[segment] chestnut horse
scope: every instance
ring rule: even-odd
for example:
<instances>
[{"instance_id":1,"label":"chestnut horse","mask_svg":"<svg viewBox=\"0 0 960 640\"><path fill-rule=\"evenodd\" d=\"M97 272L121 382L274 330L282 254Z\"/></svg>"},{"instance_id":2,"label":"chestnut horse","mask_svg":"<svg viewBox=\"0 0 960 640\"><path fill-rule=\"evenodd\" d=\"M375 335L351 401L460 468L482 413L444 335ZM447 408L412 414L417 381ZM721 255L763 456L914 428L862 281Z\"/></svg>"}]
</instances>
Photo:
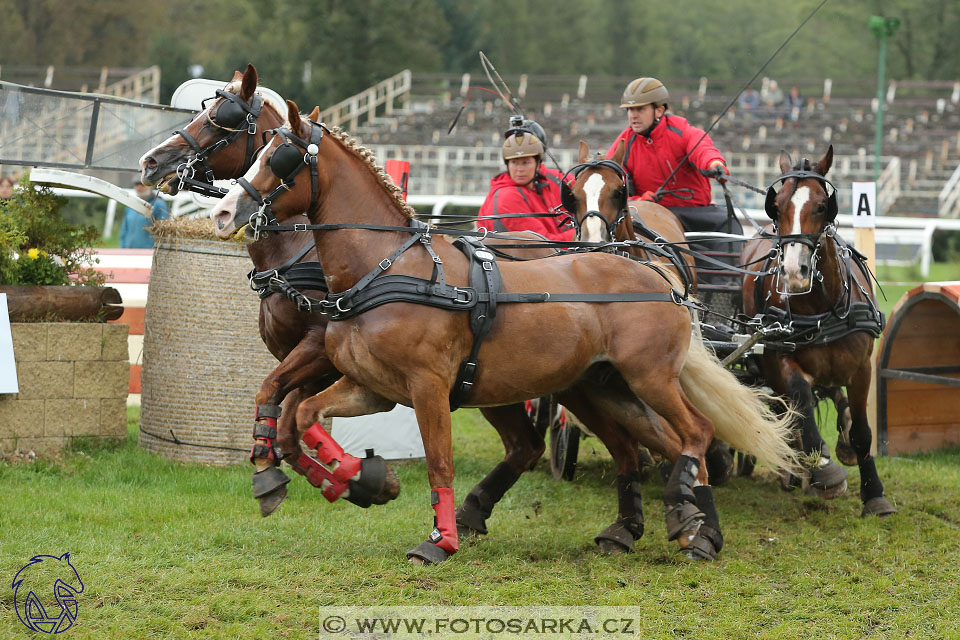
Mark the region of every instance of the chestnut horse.
<instances>
[{"instance_id":1,"label":"chestnut horse","mask_svg":"<svg viewBox=\"0 0 960 640\"><path fill-rule=\"evenodd\" d=\"M475 340L467 312L449 310L464 301L478 304L480 281L468 281L473 259L418 221L371 165L369 154L352 149L312 118L304 119L288 100L288 129L278 130L247 173L210 214L221 238L230 238L245 222L263 232L305 211L311 219L330 293L322 308L340 321L327 324L327 355L344 376L321 393L299 404L296 425L309 447L324 446L323 418L365 415L388 410L398 403L414 407L423 439L436 524L428 539L407 554L412 561L440 562L459 549L452 483L454 474L450 425L450 395ZM476 373L463 406L500 406L571 389L603 418L587 426L603 440L621 469L636 472L635 440L679 459L664 492L669 537L689 552L712 558L721 545L715 515L703 513L698 506L713 500L702 458L717 425L777 470L793 469L795 457L786 439L789 418L776 418L758 393L743 386L691 334L690 316L664 275L648 266L605 253L587 253L502 265L483 259L484 272L498 273L503 286L491 286L485 299L500 301L477 310L493 319L478 351ZM448 295L452 307L440 308L392 297L359 313L350 305L405 282L437 299ZM632 493L621 504L621 513L639 511L639 492ZM603 296L602 302L585 301L582 290ZM635 483L624 473L628 493ZM561 401L578 410L561 392ZM619 520L612 527L631 528Z\"/></svg>"},{"instance_id":2,"label":"chestnut horse","mask_svg":"<svg viewBox=\"0 0 960 640\"><path fill-rule=\"evenodd\" d=\"M761 358L763 374L771 388L792 400L801 414L798 437L806 468L801 482L821 496L831 498L846 490L846 471L834 461L817 428L812 385L847 388L852 424L848 435L861 473L860 494L863 505L862 516L892 514L896 509L886 500L871 452L871 435L866 406L872 371L871 360L875 340L882 328L882 316L878 310L866 268L853 249L838 236L833 222L837 213L836 192L825 178L833 162L832 145L816 164L804 159L794 166L785 152L780 158L782 188L777 193L772 186L768 189L766 210L773 222L763 237L756 237L745 245L741 261L745 264L760 259L775 246L776 253L761 270L773 276L746 277L743 282L743 304L746 315L762 314L766 325L777 322L794 328L792 335L766 345Z\"/></svg>"}]
</instances>

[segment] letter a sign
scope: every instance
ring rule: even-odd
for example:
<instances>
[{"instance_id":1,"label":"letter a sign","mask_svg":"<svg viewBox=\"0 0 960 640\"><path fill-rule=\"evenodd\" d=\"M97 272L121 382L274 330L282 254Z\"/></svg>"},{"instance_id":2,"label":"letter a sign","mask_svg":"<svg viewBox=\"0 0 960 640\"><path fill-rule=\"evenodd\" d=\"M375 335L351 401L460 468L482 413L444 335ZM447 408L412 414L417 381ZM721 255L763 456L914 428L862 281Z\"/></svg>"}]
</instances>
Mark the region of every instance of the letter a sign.
<instances>
[{"instance_id":1,"label":"letter a sign","mask_svg":"<svg viewBox=\"0 0 960 640\"><path fill-rule=\"evenodd\" d=\"M853 226L856 228L875 228L876 206L876 182L852 182L852 204Z\"/></svg>"}]
</instances>

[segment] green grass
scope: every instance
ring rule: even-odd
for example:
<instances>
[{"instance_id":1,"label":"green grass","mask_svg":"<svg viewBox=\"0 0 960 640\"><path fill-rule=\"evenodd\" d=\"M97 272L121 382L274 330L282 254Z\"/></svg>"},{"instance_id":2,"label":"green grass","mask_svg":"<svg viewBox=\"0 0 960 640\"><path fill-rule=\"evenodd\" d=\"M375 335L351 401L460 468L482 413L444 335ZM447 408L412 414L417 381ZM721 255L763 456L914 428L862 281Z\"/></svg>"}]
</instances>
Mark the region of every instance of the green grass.
<instances>
[{"instance_id":1,"label":"green grass","mask_svg":"<svg viewBox=\"0 0 960 640\"><path fill-rule=\"evenodd\" d=\"M495 510L487 539L465 544L454 558L440 566L418 567L407 564L403 554L423 539L433 525L424 463L410 462L397 466L404 487L397 501L364 511L344 501L330 505L298 475L292 479L287 500L275 515L263 520L250 493L250 466L219 468L173 462L141 451L136 444L137 410L131 410L128 440L115 447L71 452L59 460L0 464L0 532L0 575L10 579L32 555L69 552L85 584L77 625L67 632L69 638L219 638L316 637L319 605L610 605L642 607L644 614L638 624L641 637L766 638L958 637L960 534L960 453L879 459L879 470L899 514L887 519L860 519L856 469L850 469L851 492L830 502L783 492L771 478L741 478L715 491L727 542L718 562L707 564L685 561L665 538L660 481L649 480L644 487L648 531L630 556L599 556L591 538L615 518L614 466L596 438L582 442L582 464L575 482L553 482L541 466L523 477ZM459 499L503 457L496 434L474 410L455 414L455 488ZM26 637L13 611L13 592L7 587L0 596L0 637Z\"/></svg>"}]
</instances>

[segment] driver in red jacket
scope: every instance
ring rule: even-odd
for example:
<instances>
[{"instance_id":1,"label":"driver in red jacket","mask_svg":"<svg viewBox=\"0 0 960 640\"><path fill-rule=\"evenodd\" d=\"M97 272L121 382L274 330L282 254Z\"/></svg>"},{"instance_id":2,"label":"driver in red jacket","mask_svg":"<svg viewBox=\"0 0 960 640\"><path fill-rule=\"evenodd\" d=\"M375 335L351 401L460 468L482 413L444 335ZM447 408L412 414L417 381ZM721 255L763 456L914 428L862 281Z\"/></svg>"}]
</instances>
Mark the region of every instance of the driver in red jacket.
<instances>
[{"instance_id":1,"label":"driver in red jacket","mask_svg":"<svg viewBox=\"0 0 960 640\"><path fill-rule=\"evenodd\" d=\"M495 218L486 223L483 218L496 215L521 213L540 214L552 213L561 202L560 189L562 174L543 166L544 145L538 137L528 130L519 129L508 133L502 147L502 156L506 164L506 171L492 178L490 190L479 212L478 227L484 227L492 231L533 231L551 240L572 240L575 232L571 229L564 230L559 227L557 217L523 217Z\"/></svg>"},{"instance_id":2,"label":"driver in red jacket","mask_svg":"<svg viewBox=\"0 0 960 640\"><path fill-rule=\"evenodd\" d=\"M663 185L662 197L658 202L665 207L703 207L711 204L711 192L708 176L722 180L724 175L729 175L724 157L717 149L709 136L704 137L704 131L688 123L685 118L667 114L669 94L665 86L656 78L642 77L631 82L625 89L620 106L627 110L629 126L613 142L606 157L613 155L620 140L624 140L626 147L624 165L634 184L633 194L644 200L653 200L655 191ZM679 169L665 186L664 181L679 164ZM684 158L692 148L689 158L681 165Z\"/></svg>"}]
</instances>

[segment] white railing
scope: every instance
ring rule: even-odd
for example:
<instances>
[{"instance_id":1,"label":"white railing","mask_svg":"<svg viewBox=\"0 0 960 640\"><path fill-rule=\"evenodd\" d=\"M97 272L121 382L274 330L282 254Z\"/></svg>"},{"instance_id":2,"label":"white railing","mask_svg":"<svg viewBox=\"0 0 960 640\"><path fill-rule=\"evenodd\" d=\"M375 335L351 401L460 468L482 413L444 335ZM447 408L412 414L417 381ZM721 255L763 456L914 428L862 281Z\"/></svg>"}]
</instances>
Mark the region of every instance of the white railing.
<instances>
[{"instance_id":1,"label":"white railing","mask_svg":"<svg viewBox=\"0 0 960 640\"><path fill-rule=\"evenodd\" d=\"M939 216L945 218L957 218L960 214L960 166L958 166L949 179L941 191L938 197L939 208L938 206Z\"/></svg>"},{"instance_id":2,"label":"white railing","mask_svg":"<svg viewBox=\"0 0 960 640\"><path fill-rule=\"evenodd\" d=\"M877 185L877 204L878 210L877 214L881 215L887 212L897 200L901 192L900 185L901 165L900 158L891 156L886 166L881 173Z\"/></svg>"},{"instance_id":3,"label":"white railing","mask_svg":"<svg viewBox=\"0 0 960 640\"><path fill-rule=\"evenodd\" d=\"M160 100L160 85L161 71L159 66L155 65L124 78L105 87L100 93L137 101L158 104Z\"/></svg>"},{"instance_id":4,"label":"white railing","mask_svg":"<svg viewBox=\"0 0 960 640\"><path fill-rule=\"evenodd\" d=\"M382 106L386 116L392 115L395 101L400 100L405 109L409 100L411 85L411 72L406 69L397 74L371 87L324 110L320 114L320 121L332 126L340 126L346 124L347 128L353 130L357 128L360 118L365 115L367 122L371 122L375 117L377 108Z\"/></svg>"}]
</instances>

